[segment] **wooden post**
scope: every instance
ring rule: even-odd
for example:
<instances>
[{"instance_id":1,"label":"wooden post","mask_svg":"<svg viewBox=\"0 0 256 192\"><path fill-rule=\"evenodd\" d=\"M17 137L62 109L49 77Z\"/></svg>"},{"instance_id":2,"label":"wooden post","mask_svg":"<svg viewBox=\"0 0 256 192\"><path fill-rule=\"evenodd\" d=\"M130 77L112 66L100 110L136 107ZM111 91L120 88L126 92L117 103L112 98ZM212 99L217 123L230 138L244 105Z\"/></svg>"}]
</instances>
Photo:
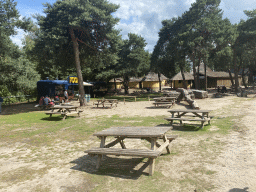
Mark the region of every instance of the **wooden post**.
<instances>
[{"instance_id":1,"label":"wooden post","mask_svg":"<svg viewBox=\"0 0 256 192\"><path fill-rule=\"evenodd\" d=\"M125 97L124 99L124 105L125 103Z\"/></svg>"},{"instance_id":2,"label":"wooden post","mask_svg":"<svg viewBox=\"0 0 256 192\"><path fill-rule=\"evenodd\" d=\"M148 95L148 101L150 101L150 97Z\"/></svg>"},{"instance_id":3,"label":"wooden post","mask_svg":"<svg viewBox=\"0 0 256 192\"><path fill-rule=\"evenodd\" d=\"M136 101L136 95L135 97L135 103Z\"/></svg>"},{"instance_id":4,"label":"wooden post","mask_svg":"<svg viewBox=\"0 0 256 192\"><path fill-rule=\"evenodd\" d=\"M97 159L96 168L97 170L100 166L101 159L103 159L103 155L98 155ZM100 146L100 148L104 148L105 146L105 142L106 138L107 137L104 136L100 137L101 141Z\"/></svg>"},{"instance_id":5,"label":"wooden post","mask_svg":"<svg viewBox=\"0 0 256 192\"><path fill-rule=\"evenodd\" d=\"M155 160L156 159L150 158L149 161L149 175L152 176L154 172ZM151 138L151 150L155 150L156 143L156 139L155 138Z\"/></svg>"}]
</instances>

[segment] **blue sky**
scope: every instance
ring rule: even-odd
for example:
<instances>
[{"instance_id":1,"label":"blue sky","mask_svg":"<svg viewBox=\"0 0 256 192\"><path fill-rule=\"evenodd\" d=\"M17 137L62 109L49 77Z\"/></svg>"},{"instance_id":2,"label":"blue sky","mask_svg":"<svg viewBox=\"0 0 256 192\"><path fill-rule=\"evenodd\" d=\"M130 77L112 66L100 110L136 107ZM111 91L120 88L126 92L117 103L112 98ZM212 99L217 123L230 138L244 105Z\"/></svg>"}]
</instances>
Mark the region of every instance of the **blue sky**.
<instances>
[{"instance_id":1,"label":"blue sky","mask_svg":"<svg viewBox=\"0 0 256 192\"><path fill-rule=\"evenodd\" d=\"M109 2L121 5L117 12L114 13L114 16L121 19L116 28L121 29L122 38L126 39L128 37L128 33L135 33L142 36L146 39L147 45L146 49L152 52L155 45L158 39L158 32L161 27L161 21L165 19L170 19L174 17L180 16L183 12L188 10L191 5L196 0L109 0ZM224 13L223 16L225 18L229 18L232 23L239 23L240 19L247 19L243 11L256 9L256 0L222 0L220 6ZM30 16L36 13L42 14L44 8L42 4L47 2L53 4L57 0L15 0L17 3L17 8L21 16ZM19 30L17 35L11 38L14 42L21 47L21 41L23 37L23 31Z\"/></svg>"}]
</instances>

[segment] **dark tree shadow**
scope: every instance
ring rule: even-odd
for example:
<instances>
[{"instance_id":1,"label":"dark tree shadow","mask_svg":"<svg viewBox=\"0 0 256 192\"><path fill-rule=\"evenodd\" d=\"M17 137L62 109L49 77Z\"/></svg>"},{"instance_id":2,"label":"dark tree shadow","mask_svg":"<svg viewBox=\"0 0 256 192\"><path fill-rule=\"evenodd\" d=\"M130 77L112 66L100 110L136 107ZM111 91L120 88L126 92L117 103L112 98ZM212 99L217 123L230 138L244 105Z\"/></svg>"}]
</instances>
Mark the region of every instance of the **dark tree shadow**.
<instances>
[{"instance_id":1,"label":"dark tree shadow","mask_svg":"<svg viewBox=\"0 0 256 192\"><path fill-rule=\"evenodd\" d=\"M147 163L144 158L127 158L119 157L117 158L113 156L104 156L104 157L98 170L96 170L96 168L97 156L92 156L86 155L74 160L74 161L69 162L77 165L71 167L71 169L97 175L105 175L114 177L118 177L127 179L131 179L135 180L137 179L142 175L150 175L146 172L143 171L149 166L147 166Z\"/></svg>"},{"instance_id":2,"label":"dark tree shadow","mask_svg":"<svg viewBox=\"0 0 256 192\"><path fill-rule=\"evenodd\" d=\"M248 190L250 189L247 187L243 188L245 189L234 188L228 191L231 192L250 192Z\"/></svg>"},{"instance_id":3,"label":"dark tree shadow","mask_svg":"<svg viewBox=\"0 0 256 192\"><path fill-rule=\"evenodd\" d=\"M58 115L56 116L48 117L50 116L43 118L41 118L41 120L48 121L62 121L63 117L63 116ZM70 118L77 118L74 116L67 116L64 121Z\"/></svg>"},{"instance_id":4,"label":"dark tree shadow","mask_svg":"<svg viewBox=\"0 0 256 192\"><path fill-rule=\"evenodd\" d=\"M110 109L115 107L116 106L112 107L106 106L108 107L91 107L91 109Z\"/></svg>"},{"instance_id":5,"label":"dark tree shadow","mask_svg":"<svg viewBox=\"0 0 256 192\"><path fill-rule=\"evenodd\" d=\"M150 107L144 107L147 109L170 109L172 107L166 106L162 106L154 107L156 106L152 106Z\"/></svg>"},{"instance_id":6,"label":"dark tree shadow","mask_svg":"<svg viewBox=\"0 0 256 192\"><path fill-rule=\"evenodd\" d=\"M43 111L39 108L34 106L38 104L35 102L31 102L29 103L22 103L7 105L2 105L2 109L0 114L3 115L8 115L24 113L32 112L37 111ZM45 111L47 111L46 109Z\"/></svg>"},{"instance_id":7,"label":"dark tree shadow","mask_svg":"<svg viewBox=\"0 0 256 192\"><path fill-rule=\"evenodd\" d=\"M156 126L164 127L171 126L173 127L172 130L181 131L185 131L190 132L199 131L201 129L200 125L191 125L185 124L181 125L177 124L170 125L172 124L160 124ZM206 124L204 127L207 126Z\"/></svg>"}]
</instances>

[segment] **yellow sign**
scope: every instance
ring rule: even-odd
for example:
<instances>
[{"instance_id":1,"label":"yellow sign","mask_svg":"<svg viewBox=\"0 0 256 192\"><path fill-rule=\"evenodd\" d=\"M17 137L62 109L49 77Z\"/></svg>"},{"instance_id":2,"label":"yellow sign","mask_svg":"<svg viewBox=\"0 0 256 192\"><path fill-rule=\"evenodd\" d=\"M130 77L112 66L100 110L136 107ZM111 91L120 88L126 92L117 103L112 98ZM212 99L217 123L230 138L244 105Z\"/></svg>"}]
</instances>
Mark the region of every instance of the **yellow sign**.
<instances>
[{"instance_id":1,"label":"yellow sign","mask_svg":"<svg viewBox=\"0 0 256 192\"><path fill-rule=\"evenodd\" d=\"M78 78L76 77L69 77L69 83L76 83L77 85L78 81Z\"/></svg>"}]
</instances>

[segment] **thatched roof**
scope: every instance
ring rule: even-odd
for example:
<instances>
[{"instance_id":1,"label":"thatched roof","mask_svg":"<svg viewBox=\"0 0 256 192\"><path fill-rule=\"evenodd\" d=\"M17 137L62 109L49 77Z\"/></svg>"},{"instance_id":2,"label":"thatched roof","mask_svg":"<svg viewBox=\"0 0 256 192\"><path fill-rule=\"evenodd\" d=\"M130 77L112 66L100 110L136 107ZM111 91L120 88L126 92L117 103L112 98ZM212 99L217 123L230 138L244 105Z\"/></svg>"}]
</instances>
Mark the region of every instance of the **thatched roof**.
<instances>
[{"instance_id":1,"label":"thatched roof","mask_svg":"<svg viewBox=\"0 0 256 192\"><path fill-rule=\"evenodd\" d=\"M146 76L141 79L141 81L159 81L158 76L158 74L157 73L149 72ZM160 81L166 80L169 79L162 74L160 74Z\"/></svg>"},{"instance_id":2,"label":"thatched roof","mask_svg":"<svg viewBox=\"0 0 256 192\"><path fill-rule=\"evenodd\" d=\"M186 72L184 72L185 78L185 80L194 80L194 78L193 74ZM183 80L181 72L180 72L177 74L172 78L170 79L173 80Z\"/></svg>"},{"instance_id":3,"label":"thatched roof","mask_svg":"<svg viewBox=\"0 0 256 192\"><path fill-rule=\"evenodd\" d=\"M118 83L122 83L123 82L123 78L115 78L115 81ZM109 81L109 82L114 83L114 78Z\"/></svg>"},{"instance_id":4,"label":"thatched roof","mask_svg":"<svg viewBox=\"0 0 256 192\"><path fill-rule=\"evenodd\" d=\"M207 77L219 78L222 77L228 78L229 77L229 73L222 71L216 72L211 69L207 66L206 67L206 73ZM204 64L202 63L199 68L199 74L204 76L205 75ZM199 67L196 67L196 72L198 68Z\"/></svg>"},{"instance_id":5,"label":"thatched roof","mask_svg":"<svg viewBox=\"0 0 256 192\"><path fill-rule=\"evenodd\" d=\"M212 70L207 66L206 67L206 75L207 77L218 78L230 78L229 73L222 71L220 71L216 72ZM194 80L193 73L184 72L185 76L185 80ZM199 74L203 76L205 75L204 66L204 64L202 63L199 68ZM170 79L173 80L183 80L182 75L181 77L181 72L180 72L174 76L174 77ZM196 71L198 71L198 67L196 67ZM234 75L232 72L232 76L234 77Z\"/></svg>"},{"instance_id":6,"label":"thatched roof","mask_svg":"<svg viewBox=\"0 0 256 192\"><path fill-rule=\"evenodd\" d=\"M158 81L158 74L151 72L149 72L146 76L142 77L132 77L130 78L130 82L135 82L150 81ZM167 79L167 77L165 77L165 76L161 74L160 76L160 80L162 81ZM115 78L116 80L116 82L123 82L123 78ZM114 79L110 79L112 80L108 81L113 83L114 81Z\"/></svg>"}]
</instances>

